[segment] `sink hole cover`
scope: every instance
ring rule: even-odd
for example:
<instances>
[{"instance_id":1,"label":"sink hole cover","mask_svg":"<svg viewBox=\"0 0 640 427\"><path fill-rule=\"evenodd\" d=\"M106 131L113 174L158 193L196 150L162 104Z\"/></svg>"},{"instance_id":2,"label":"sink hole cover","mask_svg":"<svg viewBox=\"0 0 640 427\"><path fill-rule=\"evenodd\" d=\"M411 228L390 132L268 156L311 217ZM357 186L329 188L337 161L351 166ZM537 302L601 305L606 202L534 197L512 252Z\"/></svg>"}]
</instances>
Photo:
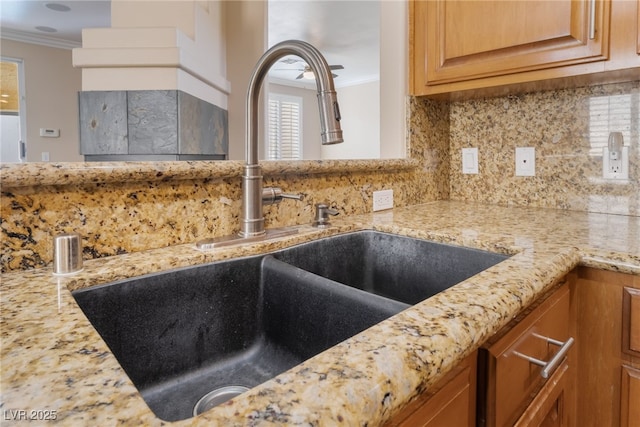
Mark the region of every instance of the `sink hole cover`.
<instances>
[{"instance_id":1,"label":"sink hole cover","mask_svg":"<svg viewBox=\"0 0 640 427\"><path fill-rule=\"evenodd\" d=\"M196 416L241 394L249 390L249 388L244 386L239 386L226 386L211 391L199 399L199 400L194 407L193 415Z\"/></svg>"}]
</instances>

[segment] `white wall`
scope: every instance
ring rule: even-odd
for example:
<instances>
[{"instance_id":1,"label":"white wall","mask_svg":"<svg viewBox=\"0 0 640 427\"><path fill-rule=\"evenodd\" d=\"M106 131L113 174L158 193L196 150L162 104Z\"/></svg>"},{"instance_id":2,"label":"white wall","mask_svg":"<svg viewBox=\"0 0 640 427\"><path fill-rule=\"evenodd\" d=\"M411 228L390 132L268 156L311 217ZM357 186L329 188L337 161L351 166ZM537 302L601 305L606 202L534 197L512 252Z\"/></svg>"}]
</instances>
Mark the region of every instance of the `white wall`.
<instances>
[{"instance_id":1,"label":"white wall","mask_svg":"<svg viewBox=\"0 0 640 427\"><path fill-rule=\"evenodd\" d=\"M27 145L27 154L26 161L33 162L41 161L43 152L50 152L50 161L83 161L83 157L79 154L78 103L78 93L81 89L81 71L73 68L70 50L50 47L1 39L1 50L3 56L23 59L25 77L26 111L27 130L21 134ZM39 128L51 128L60 130L60 138L45 138L39 136Z\"/></svg>"},{"instance_id":2,"label":"white wall","mask_svg":"<svg viewBox=\"0 0 640 427\"><path fill-rule=\"evenodd\" d=\"M83 29L83 47L73 50L73 65L82 69L82 87L83 91L102 90L180 90L227 110L229 83L226 78L227 66L223 3L219 1L204 1L184 0L162 1L112 0L111 28Z\"/></svg>"},{"instance_id":3,"label":"white wall","mask_svg":"<svg viewBox=\"0 0 640 427\"><path fill-rule=\"evenodd\" d=\"M344 142L340 144L322 146L322 159L357 159L380 158L380 85L377 81L359 85L339 88L337 92L339 105L342 118L341 125L343 132Z\"/></svg>"},{"instance_id":4,"label":"white wall","mask_svg":"<svg viewBox=\"0 0 640 427\"><path fill-rule=\"evenodd\" d=\"M227 75L231 88L228 98L229 142L229 159L234 160L243 160L245 156L245 103L248 83L254 67L258 60L265 51L267 46L266 25L267 16L266 1L225 1L224 6L224 12L226 28L226 47Z\"/></svg>"},{"instance_id":5,"label":"white wall","mask_svg":"<svg viewBox=\"0 0 640 427\"><path fill-rule=\"evenodd\" d=\"M221 76L226 76L226 57L225 34L223 2L219 0L201 1L185 0L169 1L111 0L111 23L113 28L146 28L175 27L191 39L194 43L194 51L189 53L197 56L201 64L198 71L205 79L215 79Z\"/></svg>"},{"instance_id":6,"label":"white wall","mask_svg":"<svg viewBox=\"0 0 640 427\"><path fill-rule=\"evenodd\" d=\"M380 57L380 158L406 158L406 100L408 92L408 10L407 1L401 0L381 0Z\"/></svg>"}]
</instances>

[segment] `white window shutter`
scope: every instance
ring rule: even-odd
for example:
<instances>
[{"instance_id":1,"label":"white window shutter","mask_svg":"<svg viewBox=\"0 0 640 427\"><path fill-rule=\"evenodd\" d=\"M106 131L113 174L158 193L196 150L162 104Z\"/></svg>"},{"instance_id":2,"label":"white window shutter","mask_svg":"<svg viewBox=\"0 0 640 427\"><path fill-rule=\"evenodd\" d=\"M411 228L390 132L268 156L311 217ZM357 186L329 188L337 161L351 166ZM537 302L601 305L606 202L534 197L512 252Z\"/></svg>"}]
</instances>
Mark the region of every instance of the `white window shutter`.
<instances>
[{"instance_id":1,"label":"white window shutter","mask_svg":"<svg viewBox=\"0 0 640 427\"><path fill-rule=\"evenodd\" d=\"M593 97L589 99L589 130L590 156L602 156L602 148L608 146L608 141L609 133L615 131L623 133L625 145L630 145L631 129L634 118L640 110L640 98L627 94L616 95Z\"/></svg>"},{"instance_id":2,"label":"white window shutter","mask_svg":"<svg viewBox=\"0 0 640 427\"><path fill-rule=\"evenodd\" d=\"M270 94L269 99L268 126L268 134L267 157L270 160L297 160L301 158L301 139L302 99L297 97L291 97L274 94Z\"/></svg>"}]
</instances>

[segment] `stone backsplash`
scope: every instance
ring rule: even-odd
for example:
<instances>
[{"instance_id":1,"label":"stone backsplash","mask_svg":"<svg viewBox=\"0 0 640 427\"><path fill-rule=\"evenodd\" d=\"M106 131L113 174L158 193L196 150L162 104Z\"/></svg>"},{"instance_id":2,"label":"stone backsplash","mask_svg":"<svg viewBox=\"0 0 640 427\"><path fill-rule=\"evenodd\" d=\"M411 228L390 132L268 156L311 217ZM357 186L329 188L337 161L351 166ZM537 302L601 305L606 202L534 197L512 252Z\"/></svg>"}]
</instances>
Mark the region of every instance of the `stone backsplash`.
<instances>
[{"instance_id":1,"label":"stone backsplash","mask_svg":"<svg viewBox=\"0 0 640 427\"><path fill-rule=\"evenodd\" d=\"M640 216L640 81L534 93L496 98L450 103L450 140L451 164L450 177L451 199L506 205L520 205ZM623 132L625 145L629 147L629 180L606 180L602 178L602 149L607 143L609 132L618 131ZM515 147L535 147L535 176L515 176ZM479 174L462 174L461 151L463 147L478 147Z\"/></svg>"},{"instance_id":2,"label":"stone backsplash","mask_svg":"<svg viewBox=\"0 0 640 427\"><path fill-rule=\"evenodd\" d=\"M264 162L265 185L279 186L286 192L305 193L304 202L285 200L279 205L264 208L267 228L311 223L315 203L327 202L344 216L372 211L372 191L393 188L395 206L403 206L446 199L508 205L522 205L640 216L640 81L449 103L411 97L408 102L408 160ZM239 228L241 175L242 163L230 161L214 162L193 162L50 164L1 165L2 186L1 213L2 242L1 265L3 271L44 267L52 261L51 244L54 234L73 231L82 233L85 259L195 242L201 239L235 233ZM609 131L623 131L630 153L630 172L628 181L606 181L601 178L602 147ZM532 177L515 177L515 147L536 148L536 175ZM471 175L461 174L461 151L463 147L479 147L479 174Z\"/></svg>"},{"instance_id":3,"label":"stone backsplash","mask_svg":"<svg viewBox=\"0 0 640 427\"><path fill-rule=\"evenodd\" d=\"M239 230L241 207L241 162L221 161L179 162L120 164L87 163L83 165L47 164L3 165L0 169L3 184L1 204L2 232L2 271L43 267L52 261L52 237L64 232L79 232L83 237L84 258L89 259L186 243L194 243L200 239L231 234ZM431 117L428 121L417 120L410 127L411 138L410 151L416 160L373 160L312 162L264 162L265 186L279 186L286 192L305 194L303 202L285 200L278 205L265 207L266 227L277 227L309 223L313 220L315 203L326 202L346 215L370 212L372 207L372 191L393 188L395 206L402 206L448 198L448 106L431 101L409 101L410 116L420 118Z\"/></svg>"}]
</instances>

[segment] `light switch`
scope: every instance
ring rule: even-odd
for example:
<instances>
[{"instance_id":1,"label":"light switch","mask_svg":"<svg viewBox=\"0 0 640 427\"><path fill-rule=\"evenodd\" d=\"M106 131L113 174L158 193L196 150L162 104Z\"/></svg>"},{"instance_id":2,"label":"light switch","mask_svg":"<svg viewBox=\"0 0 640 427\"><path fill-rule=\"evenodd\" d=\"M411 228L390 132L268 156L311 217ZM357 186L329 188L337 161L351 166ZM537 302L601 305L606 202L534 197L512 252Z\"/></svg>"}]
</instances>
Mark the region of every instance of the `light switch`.
<instances>
[{"instance_id":1,"label":"light switch","mask_svg":"<svg viewBox=\"0 0 640 427\"><path fill-rule=\"evenodd\" d=\"M515 151L515 176L535 176L535 147L517 147Z\"/></svg>"},{"instance_id":2,"label":"light switch","mask_svg":"<svg viewBox=\"0 0 640 427\"><path fill-rule=\"evenodd\" d=\"M477 146L472 148L462 148L462 174L478 174L478 150Z\"/></svg>"}]
</instances>

